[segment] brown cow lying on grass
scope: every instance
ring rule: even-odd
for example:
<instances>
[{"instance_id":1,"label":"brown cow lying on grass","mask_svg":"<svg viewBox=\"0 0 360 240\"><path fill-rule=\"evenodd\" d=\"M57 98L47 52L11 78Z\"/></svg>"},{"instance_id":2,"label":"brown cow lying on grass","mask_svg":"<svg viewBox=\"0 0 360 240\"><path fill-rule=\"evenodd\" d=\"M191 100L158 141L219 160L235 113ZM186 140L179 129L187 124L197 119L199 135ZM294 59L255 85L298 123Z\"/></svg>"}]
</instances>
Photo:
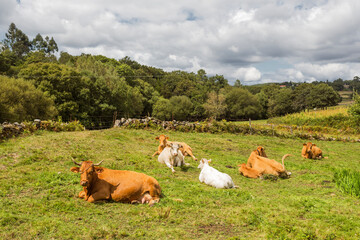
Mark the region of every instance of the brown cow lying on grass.
<instances>
[{"instance_id":1,"label":"brown cow lying on grass","mask_svg":"<svg viewBox=\"0 0 360 240\"><path fill-rule=\"evenodd\" d=\"M328 157L323 157L322 152L322 150L314 144L310 142L306 143L308 144L303 144L302 153L301 152L302 157L310 159L317 159L326 158Z\"/></svg>"},{"instance_id":2,"label":"brown cow lying on grass","mask_svg":"<svg viewBox=\"0 0 360 240\"><path fill-rule=\"evenodd\" d=\"M150 176L144 174L131 171L121 170L113 170L101 167L97 167L102 163L94 164L90 161L83 161L82 163L78 163L73 160L74 163L81 167L73 167L69 170L76 173L81 173L80 182L81 186L83 186L83 191L79 192L79 197L89 202L94 202L102 200L112 200L117 202L130 203L147 203L151 206L160 201L161 189L157 180Z\"/></svg>"},{"instance_id":3,"label":"brown cow lying on grass","mask_svg":"<svg viewBox=\"0 0 360 240\"><path fill-rule=\"evenodd\" d=\"M168 141L169 137L163 134L159 136L154 139L159 140L160 145L159 143L158 150L151 156L159 155L167 145L167 143L174 143L180 145L181 145L180 151L181 151L184 156L190 155L196 162L197 160L197 158L193 155L191 147L187 144L183 142L176 142Z\"/></svg>"},{"instance_id":4,"label":"brown cow lying on grass","mask_svg":"<svg viewBox=\"0 0 360 240\"><path fill-rule=\"evenodd\" d=\"M282 157L282 164L272 159L270 159L266 157L260 156L260 154L266 155L264 149L262 147L258 147L258 149L252 152L247 162L247 164L244 163L240 165L239 172L243 175L250 178L255 178L262 177L262 175L267 174L274 175L278 177L284 178L288 178L291 174L291 172L286 171L284 165L284 161L288 156L292 156L289 154L287 154ZM260 149L264 150L263 151L258 150Z\"/></svg>"}]
</instances>

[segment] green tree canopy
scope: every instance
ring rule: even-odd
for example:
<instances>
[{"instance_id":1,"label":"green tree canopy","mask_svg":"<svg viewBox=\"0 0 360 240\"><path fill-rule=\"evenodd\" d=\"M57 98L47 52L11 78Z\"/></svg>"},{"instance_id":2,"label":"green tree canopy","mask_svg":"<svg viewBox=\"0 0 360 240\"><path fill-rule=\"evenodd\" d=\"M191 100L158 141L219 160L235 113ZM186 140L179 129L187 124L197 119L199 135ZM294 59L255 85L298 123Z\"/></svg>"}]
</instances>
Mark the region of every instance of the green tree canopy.
<instances>
[{"instance_id":1,"label":"green tree canopy","mask_svg":"<svg viewBox=\"0 0 360 240\"><path fill-rule=\"evenodd\" d=\"M52 99L46 94L40 90L35 87L31 82L21 79L9 78L5 76L0 76L0 122L8 121L13 122L17 121L20 122L26 120L33 120L37 118L44 119L48 119L54 117L56 113L55 105Z\"/></svg>"},{"instance_id":2,"label":"green tree canopy","mask_svg":"<svg viewBox=\"0 0 360 240\"><path fill-rule=\"evenodd\" d=\"M14 23L11 23L9 27L8 31L5 35L6 37L3 42L4 43L4 47L11 50L18 58L21 58L29 52L30 52L31 48L31 44L29 40L27 35L23 33L20 29L18 29Z\"/></svg>"},{"instance_id":3,"label":"green tree canopy","mask_svg":"<svg viewBox=\"0 0 360 240\"><path fill-rule=\"evenodd\" d=\"M172 106L169 100L162 97L160 97L153 107L153 116L161 120L171 120L172 118Z\"/></svg>"},{"instance_id":4,"label":"green tree canopy","mask_svg":"<svg viewBox=\"0 0 360 240\"><path fill-rule=\"evenodd\" d=\"M227 114L228 118L233 119L247 119L249 118L254 119L258 119L261 115L262 108L257 98L253 95L247 90L242 88L233 88L226 94Z\"/></svg>"},{"instance_id":5,"label":"green tree canopy","mask_svg":"<svg viewBox=\"0 0 360 240\"><path fill-rule=\"evenodd\" d=\"M170 98L171 108L173 116L174 119L177 120L181 121L186 120L189 118L193 110L193 104L190 99L186 96L174 96Z\"/></svg>"},{"instance_id":6,"label":"green tree canopy","mask_svg":"<svg viewBox=\"0 0 360 240\"><path fill-rule=\"evenodd\" d=\"M204 106L207 116L211 117L215 119L225 115L226 110L227 106L225 102L226 99L224 94L220 93L218 94L214 91L213 91L208 94L208 98Z\"/></svg>"}]
</instances>

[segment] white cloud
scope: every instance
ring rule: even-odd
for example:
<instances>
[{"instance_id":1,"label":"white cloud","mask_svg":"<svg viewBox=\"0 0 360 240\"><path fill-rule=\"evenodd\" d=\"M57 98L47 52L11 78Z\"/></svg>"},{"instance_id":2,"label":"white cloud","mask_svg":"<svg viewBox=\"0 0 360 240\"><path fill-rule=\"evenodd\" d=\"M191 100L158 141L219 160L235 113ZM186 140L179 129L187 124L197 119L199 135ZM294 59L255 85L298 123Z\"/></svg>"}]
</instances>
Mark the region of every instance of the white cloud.
<instances>
[{"instance_id":1,"label":"white cloud","mask_svg":"<svg viewBox=\"0 0 360 240\"><path fill-rule=\"evenodd\" d=\"M284 80L303 81L334 79L340 77L352 79L352 74L358 74L358 69L360 46L360 29L357 25L360 21L360 1L356 0L310 0L268 1L264 0L224 1L197 1L183 0L174 2L162 0L150 1L141 0L129 1L106 0L102 1L68 0L21 0L19 5L13 0L0 1L0 33L4 35L12 21L31 38L38 33L54 37L61 51L66 51L72 54L88 53L93 54L100 54L117 59L128 56L140 63L169 70L183 70L196 72L201 67L209 74L221 74L232 82L241 77L248 83L257 83L271 80L276 81ZM254 68L252 64L279 59L294 67L283 69L262 70Z\"/></svg>"},{"instance_id":2,"label":"white cloud","mask_svg":"<svg viewBox=\"0 0 360 240\"><path fill-rule=\"evenodd\" d=\"M248 12L241 9L240 9L230 18L229 22L232 23L236 24L253 20L256 10L254 9L252 9L249 11Z\"/></svg>"},{"instance_id":3,"label":"white cloud","mask_svg":"<svg viewBox=\"0 0 360 240\"><path fill-rule=\"evenodd\" d=\"M236 70L233 74L233 77L243 82L252 82L257 81L261 79L261 72L257 69L253 67L249 67L251 68L240 68Z\"/></svg>"}]
</instances>

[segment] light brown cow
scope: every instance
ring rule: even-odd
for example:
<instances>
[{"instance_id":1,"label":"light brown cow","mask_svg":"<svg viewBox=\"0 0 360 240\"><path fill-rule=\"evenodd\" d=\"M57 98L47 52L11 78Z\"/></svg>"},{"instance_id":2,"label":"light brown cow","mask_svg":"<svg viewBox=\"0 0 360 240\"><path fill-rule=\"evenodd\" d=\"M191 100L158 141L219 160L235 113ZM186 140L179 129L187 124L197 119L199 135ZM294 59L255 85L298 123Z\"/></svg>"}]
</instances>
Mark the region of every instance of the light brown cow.
<instances>
[{"instance_id":1,"label":"light brown cow","mask_svg":"<svg viewBox=\"0 0 360 240\"><path fill-rule=\"evenodd\" d=\"M319 159L324 158L322 154L322 150L314 144L310 142L306 143L308 144L303 144L302 153L301 152L302 157L310 159Z\"/></svg>"},{"instance_id":2,"label":"light brown cow","mask_svg":"<svg viewBox=\"0 0 360 240\"><path fill-rule=\"evenodd\" d=\"M167 145L167 143L172 143L177 144L182 146L180 149L180 150L184 156L191 156L196 162L197 160L197 158L193 155L192 150L192 148L187 144L183 142L178 142L168 141L169 137L163 134L159 136L155 138L155 139L159 141L159 143L158 150L151 156L159 155Z\"/></svg>"},{"instance_id":3,"label":"light brown cow","mask_svg":"<svg viewBox=\"0 0 360 240\"><path fill-rule=\"evenodd\" d=\"M94 202L102 200L112 200L117 202L130 203L147 203L151 206L160 201L161 189L157 180L150 176L144 174L131 171L121 170L114 170L102 167L97 167L102 163L94 164L90 161L83 161L82 163L78 163L73 160L74 163L81 167L73 167L69 170L76 173L81 173L80 182L81 186L83 186L83 190L79 194L79 198L83 198L89 202Z\"/></svg>"},{"instance_id":4,"label":"light brown cow","mask_svg":"<svg viewBox=\"0 0 360 240\"><path fill-rule=\"evenodd\" d=\"M258 148L251 153L249 158L248 159L246 166L249 168L251 168L253 165L253 161L257 160L256 159L255 155L256 156L261 156L267 158L267 155L266 155L264 147L260 146Z\"/></svg>"},{"instance_id":5,"label":"light brown cow","mask_svg":"<svg viewBox=\"0 0 360 240\"><path fill-rule=\"evenodd\" d=\"M259 154L256 150L251 153L251 154L248 160L247 164L241 164L239 170L240 174L250 178L256 178L260 177L265 174L269 174L284 178L288 178L291 174L290 172L286 171L284 164L284 159L292 155L288 154L287 154L282 157L282 164L272 159L267 158L265 157L259 156L260 152Z\"/></svg>"}]
</instances>

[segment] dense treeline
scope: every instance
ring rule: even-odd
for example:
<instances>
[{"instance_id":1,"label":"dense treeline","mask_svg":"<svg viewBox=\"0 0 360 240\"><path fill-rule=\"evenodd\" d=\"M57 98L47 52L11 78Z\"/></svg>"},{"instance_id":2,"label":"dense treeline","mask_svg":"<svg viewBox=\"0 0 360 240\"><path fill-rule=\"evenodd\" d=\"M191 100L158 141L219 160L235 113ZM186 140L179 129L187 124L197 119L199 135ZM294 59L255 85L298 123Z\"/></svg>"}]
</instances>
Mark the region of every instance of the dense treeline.
<instances>
[{"instance_id":1,"label":"dense treeline","mask_svg":"<svg viewBox=\"0 0 360 240\"><path fill-rule=\"evenodd\" d=\"M234 120L245 119L257 119L273 117L314 108L323 108L335 105L340 101L340 96L334 89L339 90L340 80L325 83L321 82L296 84L292 83L285 87L278 84L270 84L254 86L242 86L238 79L232 87L222 75L208 76L205 71L201 69L196 73L190 73L182 71L165 72L161 69L143 65L127 57L118 60L99 55L83 54L79 56L73 56L66 52L61 52L58 58L54 54L59 50L54 38L42 37L39 33L31 42L26 35L12 23L1 44L0 63L0 121L15 121L61 117L65 121L77 119L86 125L96 124L95 118L102 116L113 116L114 112L119 116L129 117L152 116L162 119L191 120L198 120L209 118ZM360 86L358 77L349 83L357 90Z\"/></svg>"}]
</instances>

